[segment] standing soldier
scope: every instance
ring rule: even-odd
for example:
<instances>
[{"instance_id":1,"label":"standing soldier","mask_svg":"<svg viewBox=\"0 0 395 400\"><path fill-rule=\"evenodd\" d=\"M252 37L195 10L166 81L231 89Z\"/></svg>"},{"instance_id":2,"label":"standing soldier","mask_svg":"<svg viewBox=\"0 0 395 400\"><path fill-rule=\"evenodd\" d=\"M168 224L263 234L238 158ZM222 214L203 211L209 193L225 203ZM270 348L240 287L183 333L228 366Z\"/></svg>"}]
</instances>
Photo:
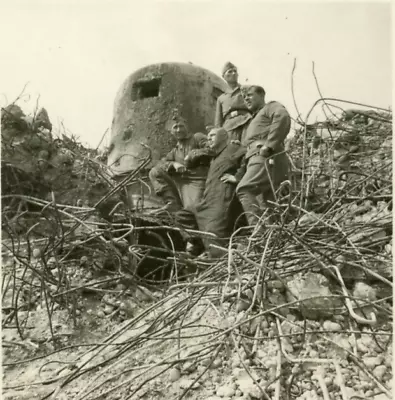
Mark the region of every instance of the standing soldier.
<instances>
[{"instance_id":1,"label":"standing soldier","mask_svg":"<svg viewBox=\"0 0 395 400\"><path fill-rule=\"evenodd\" d=\"M195 163L194 168L188 169L185 166L185 160L189 153L195 149L201 149L203 156L207 143L207 136L202 133L191 134L188 129L186 121L178 116L172 118L171 132L177 140L176 146L154 167L150 170L149 175L150 180L157 195L163 198L165 206L157 211L165 211L174 212L182 208L189 209L195 205L201 198L204 190L204 185L208 170L209 158L201 157L203 161Z\"/></svg>"},{"instance_id":2,"label":"standing soldier","mask_svg":"<svg viewBox=\"0 0 395 400\"><path fill-rule=\"evenodd\" d=\"M226 175L222 178L228 182L238 183L236 190L237 195L242 205L250 226L256 224L258 220L257 214L261 212L257 196L262 195L264 202L275 199L275 192L279 187L281 183L288 179L289 171L288 159L284 147L284 141L290 130L291 124L291 117L283 105L275 101L265 103L265 90L259 86L252 86L247 91L246 100L247 106L254 115L248 127L243 144L246 148L245 163L245 173L239 180L236 176Z\"/></svg>"},{"instance_id":3,"label":"standing soldier","mask_svg":"<svg viewBox=\"0 0 395 400\"><path fill-rule=\"evenodd\" d=\"M228 62L223 66L222 75L228 86L228 90L217 99L217 104L215 120L215 127L222 127L228 132L230 140L242 141L246 128L251 118L251 115L244 100L241 86L238 82L238 72L236 66L230 62Z\"/></svg>"},{"instance_id":4,"label":"standing soldier","mask_svg":"<svg viewBox=\"0 0 395 400\"><path fill-rule=\"evenodd\" d=\"M218 256L218 251L209 247L211 243L223 245L228 237L232 234L234 226L238 216L243 212L235 194L235 186L222 180L223 174L236 174L239 169L241 160L244 154L239 144L229 142L229 137L227 131L222 128L214 128L209 132L208 137L209 146L212 152L212 158L205 185L205 189L202 199L193 210L180 210L176 215L176 221L185 228L196 229L216 235L217 239L206 239L204 242L206 249L212 256ZM193 155L188 162L193 161Z\"/></svg>"}]
</instances>

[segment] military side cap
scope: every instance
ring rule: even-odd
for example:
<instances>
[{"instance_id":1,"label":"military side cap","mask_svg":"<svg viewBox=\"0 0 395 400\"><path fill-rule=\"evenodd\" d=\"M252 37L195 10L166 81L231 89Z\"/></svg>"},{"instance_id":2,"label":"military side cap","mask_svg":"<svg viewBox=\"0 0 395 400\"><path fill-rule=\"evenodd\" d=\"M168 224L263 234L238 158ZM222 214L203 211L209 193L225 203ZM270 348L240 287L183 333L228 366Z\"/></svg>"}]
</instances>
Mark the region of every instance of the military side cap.
<instances>
[{"instance_id":1,"label":"military side cap","mask_svg":"<svg viewBox=\"0 0 395 400\"><path fill-rule=\"evenodd\" d=\"M228 63L227 61L223 67L222 71L222 75L223 77L227 70L234 68L237 69L237 67L232 63L228 61Z\"/></svg>"},{"instance_id":2,"label":"military side cap","mask_svg":"<svg viewBox=\"0 0 395 400\"><path fill-rule=\"evenodd\" d=\"M178 109L173 109L173 110L168 121L167 120L166 128L170 130L176 123L182 123L188 126L186 119L182 117Z\"/></svg>"}]
</instances>

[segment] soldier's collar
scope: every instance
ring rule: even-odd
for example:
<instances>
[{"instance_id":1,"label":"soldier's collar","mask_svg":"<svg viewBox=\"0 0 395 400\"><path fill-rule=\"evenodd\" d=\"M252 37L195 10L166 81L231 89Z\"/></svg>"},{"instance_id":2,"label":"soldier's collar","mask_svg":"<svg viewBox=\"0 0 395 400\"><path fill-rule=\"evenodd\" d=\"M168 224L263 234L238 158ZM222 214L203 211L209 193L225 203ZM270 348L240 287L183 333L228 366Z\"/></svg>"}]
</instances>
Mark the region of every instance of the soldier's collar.
<instances>
[{"instance_id":1,"label":"soldier's collar","mask_svg":"<svg viewBox=\"0 0 395 400\"><path fill-rule=\"evenodd\" d=\"M259 112L260 111L265 107L266 103L265 103L253 113L252 116L255 117Z\"/></svg>"},{"instance_id":2,"label":"soldier's collar","mask_svg":"<svg viewBox=\"0 0 395 400\"><path fill-rule=\"evenodd\" d=\"M226 93L231 94L232 94L238 90L242 89L241 88L241 85L239 84L234 88L233 89L228 86L226 90Z\"/></svg>"},{"instance_id":3,"label":"soldier's collar","mask_svg":"<svg viewBox=\"0 0 395 400\"><path fill-rule=\"evenodd\" d=\"M219 149L215 149L215 157L216 157L224 151L224 150L228 145L229 144L225 142Z\"/></svg>"}]
</instances>

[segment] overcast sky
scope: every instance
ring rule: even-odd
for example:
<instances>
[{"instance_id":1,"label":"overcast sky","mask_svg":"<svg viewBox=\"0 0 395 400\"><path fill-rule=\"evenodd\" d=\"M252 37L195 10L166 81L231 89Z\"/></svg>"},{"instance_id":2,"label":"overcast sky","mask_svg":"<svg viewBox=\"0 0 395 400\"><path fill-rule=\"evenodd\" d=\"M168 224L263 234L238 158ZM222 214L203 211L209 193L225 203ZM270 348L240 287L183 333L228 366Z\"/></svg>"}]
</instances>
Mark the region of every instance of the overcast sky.
<instances>
[{"instance_id":1,"label":"overcast sky","mask_svg":"<svg viewBox=\"0 0 395 400\"><path fill-rule=\"evenodd\" d=\"M268 100L279 100L296 116L291 93L291 73L295 56L297 65L294 77L296 102L304 115L319 96L312 72L312 60L323 95L385 107L391 106L391 12L389 3L323 2L303 3L299 2L231 1L118 1L114 0L20 1L0 1L0 34L2 38L0 72L0 103L3 107L14 100L27 82L26 95L19 103L27 113L33 110L39 97L39 105L45 106L56 129L62 121L69 130L94 147L111 123L113 102L118 88L126 77L137 69L152 63L170 61L191 62L220 74L223 63L229 59L239 67L240 82L258 83L265 87Z\"/></svg>"}]
</instances>

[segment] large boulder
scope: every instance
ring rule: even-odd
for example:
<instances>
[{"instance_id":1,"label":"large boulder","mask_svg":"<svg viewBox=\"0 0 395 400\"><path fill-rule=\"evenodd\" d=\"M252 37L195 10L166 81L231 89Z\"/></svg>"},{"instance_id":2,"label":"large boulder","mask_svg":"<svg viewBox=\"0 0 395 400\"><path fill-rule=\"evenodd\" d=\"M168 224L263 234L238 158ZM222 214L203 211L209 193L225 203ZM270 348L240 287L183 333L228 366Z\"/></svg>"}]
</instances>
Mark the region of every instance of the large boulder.
<instances>
[{"instance_id":1,"label":"large boulder","mask_svg":"<svg viewBox=\"0 0 395 400\"><path fill-rule=\"evenodd\" d=\"M300 311L304 317L311 319L319 319L330 316L336 313L336 309L340 310L342 303L338 298L334 297L329 287L329 282L327 278L322 275L317 273L308 272L306 273L298 273L291 280L287 282L288 291L287 292L287 300L290 302L294 302L295 300L299 300L298 306Z\"/></svg>"}]
</instances>

